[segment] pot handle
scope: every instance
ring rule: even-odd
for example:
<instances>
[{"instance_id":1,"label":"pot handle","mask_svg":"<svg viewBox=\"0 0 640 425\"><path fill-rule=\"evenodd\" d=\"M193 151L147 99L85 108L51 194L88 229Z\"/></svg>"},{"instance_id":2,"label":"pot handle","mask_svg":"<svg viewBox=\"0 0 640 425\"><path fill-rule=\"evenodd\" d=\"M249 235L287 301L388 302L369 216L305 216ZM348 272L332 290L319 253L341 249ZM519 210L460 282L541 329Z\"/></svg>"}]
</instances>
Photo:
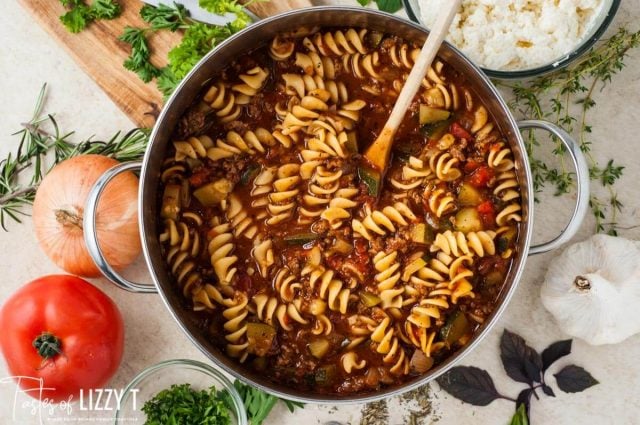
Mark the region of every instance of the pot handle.
<instances>
[{"instance_id":1,"label":"pot handle","mask_svg":"<svg viewBox=\"0 0 640 425\"><path fill-rule=\"evenodd\" d=\"M100 196L107 185L114 177L124 172L141 169L141 162L127 162L115 166L105 172L96 182L89 192L85 206L83 222L85 244L91 257L104 276L119 287L128 291L140 293L157 293L156 285L143 284L132 282L121 276L106 260L99 245L97 237L96 220L97 207Z\"/></svg>"},{"instance_id":2,"label":"pot handle","mask_svg":"<svg viewBox=\"0 0 640 425\"><path fill-rule=\"evenodd\" d=\"M525 120L517 122L520 130L533 129L540 129L548 131L558 138L566 148L570 156L576 170L577 194L576 204L571 218L568 223L558 236L547 242L532 246L528 253L532 255L547 252L557 248L572 238L578 230L584 218L589 206L590 182L589 170L584 156L579 146L567 132L555 124L546 121L536 120Z\"/></svg>"}]
</instances>

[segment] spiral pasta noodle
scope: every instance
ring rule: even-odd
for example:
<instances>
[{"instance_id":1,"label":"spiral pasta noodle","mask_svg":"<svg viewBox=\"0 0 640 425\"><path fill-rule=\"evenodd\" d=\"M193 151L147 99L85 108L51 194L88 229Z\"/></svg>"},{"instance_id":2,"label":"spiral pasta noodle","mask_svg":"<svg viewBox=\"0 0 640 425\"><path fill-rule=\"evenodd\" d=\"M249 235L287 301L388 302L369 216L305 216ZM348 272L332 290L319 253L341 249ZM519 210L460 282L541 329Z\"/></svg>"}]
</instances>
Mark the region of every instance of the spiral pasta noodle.
<instances>
[{"instance_id":1,"label":"spiral pasta noodle","mask_svg":"<svg viewBox=\"0 0 640 425\"><path fill-rule=\"evenodd\" d=\"M384 207L381 211L375 210L366 215L362 221L355 219L352 220L352 230L369 241L374 237L371 233L379 235L385 235L389 232L396 232L396 225L405 226L410 225L407 220L414 221L417 217L406 204L398 202L391 206Z\"/></svg>"},{"instance_id":2,"label":"spiral pasta noodle","mask_svg":"<svg viewBox=\"0 0 640 425\"><path fill-rule=\"evenodd\" d=\"M248 300L245 294L241 292L236 292L233 301L228 303L222 314L225 320L223 327L226 333L225 338L227 342L226 349L228 355L234 358L238 358L241 363L245 361L248 354L246 350L248 346L246 335L247 329L246 318L248 314L247 306Z\"/></svg>"},{"instance_id":3,"label":"spiral pasta noodle","mask_svg":"<svg viewBox=\"0 0 640 425\"><path fill-rule=\"evenodd\" d=\"M271 217L266 220L266 224L274 225L291 218L295 210L296 204L296 197L300 191L297 187L300 180L299 174L299 164L291 163L280 166L276 174L277 179L273 183L273 191L268 195L269 203L267 207Z\"/></svg>"},{"instance_id":4,"label":"spiral pasta noodle","mask_svg":"<svg viewBox=\"0 0 640 425\"><path fill-rule=\"evenodd\" d=\"M457 257L465 255L476 255L480 257L487 255L494 255L496 251L494 241L496 233L492 231L482 231L465 233L456 231L454 232L449 230L437 234L431 248L432 252L442 250L445 254Z\"/></svg>"},{"instance_id":5,"label":"spiral pasta noodle","mask_svg":"<svg viewBox=\"0 0 640 425\"><path fill-rule=\"evenodd\" d=\"M351 28L344 32L340 30L334 32L316 33L315 36L304 38L303 45L312 52L317 52L324 56L329 56L333 55L338 56L357 53L366 54L367 50L364 46L364 40L367 30L362 28L359 32Z\"/></svg>"},{"instance_id":6,"label":"spiral pasta noodle","mask_svg":"<svg viewBox=\"0 0 640 425\"><path fill-rule=\"evenodd\" d=\"M238 118L241 113L241 108L236 102L236 98L232 91L221 82L214 83L205 94L203 100L214 110L216 115L221 123L228 123Z\"/></svg>"},{"instance_id":7,"label":"spiral pasta noodle","mask_svg":"<svg viewBox=\"0 0 640 425\"><path fill-rule=\"evenodd\" d=\"M214 161L222 159L244 154L249 155L254 155L259 152L265 154L265 147L274 145L276 141L270 132L263 128L259 128L254 131L247 131L243 136L234 131L228 132L224 140L220 139L216 141L215 146L209 146L206 150L206 155Z\"/></svg>"}]
</instances>

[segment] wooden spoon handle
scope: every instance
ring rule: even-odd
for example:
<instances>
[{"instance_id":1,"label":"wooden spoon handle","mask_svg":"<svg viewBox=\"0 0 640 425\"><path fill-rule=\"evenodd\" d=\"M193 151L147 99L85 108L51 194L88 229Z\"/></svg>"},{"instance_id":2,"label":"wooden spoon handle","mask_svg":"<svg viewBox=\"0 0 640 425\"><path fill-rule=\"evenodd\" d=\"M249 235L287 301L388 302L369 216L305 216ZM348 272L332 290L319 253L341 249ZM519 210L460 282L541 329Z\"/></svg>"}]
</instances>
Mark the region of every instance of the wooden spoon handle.
<instances>
[{"instance_id":1,"label":"wooden spoon handle","mask_svg":"<svg viewBox=\"0 0 640 425\"><path fill-rule=\"evenodd\" d=\"M261 18L272 16L289 10L314 6L310 0L273 0L271 1L253 1L247 8L256 15ZM247 1L242 1L242 3L247 3Z\"/></svg>"},{"instance_id":2,"label":"wooden spoon handle","mask_svg":"<svg viewBox=\"0 0 640 425\"><path fill-rule=\"evenodd\" d=\"M418 90L424 77L445 37L462 0L450 0L441 10L413 67L401 91L389 117L380 135L365 153L365 157L376 166L379 171L384 172L389 156L394 136L411 102Z\"/></svg>"}]
</instances>

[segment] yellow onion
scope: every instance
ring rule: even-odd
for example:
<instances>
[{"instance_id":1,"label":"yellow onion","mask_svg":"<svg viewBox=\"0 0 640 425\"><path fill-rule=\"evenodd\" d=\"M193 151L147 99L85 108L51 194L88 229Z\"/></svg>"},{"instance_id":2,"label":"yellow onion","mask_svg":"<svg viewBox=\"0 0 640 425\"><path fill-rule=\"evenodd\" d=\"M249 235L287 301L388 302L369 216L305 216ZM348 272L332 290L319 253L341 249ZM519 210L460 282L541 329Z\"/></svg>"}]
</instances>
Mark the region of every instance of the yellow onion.
<instances>
[{"instance_id":1,"label":"yellow onion","mask_svg":"<svg viewBox=\"0 0 640 425\"><path fill-rule=\"evenodd\" d=\"M84 207L89 191L97 180L104 172L118 163L115 159L99 155L83 155L66 160L55 166L43 180L37 191L33 208L33 221L36 235L40 245L52 261L67 272L84 277L94 277L101 274L90 256L84 243L83 230L83 215ZM97 207L96 225L99 244L108 262L117 269L121 269L132 263L142 250L138 232L137 202L138 186L138 178L132 173L123 173L114 178L107 186L102 194Z\"/></svg>"}]
</instances>

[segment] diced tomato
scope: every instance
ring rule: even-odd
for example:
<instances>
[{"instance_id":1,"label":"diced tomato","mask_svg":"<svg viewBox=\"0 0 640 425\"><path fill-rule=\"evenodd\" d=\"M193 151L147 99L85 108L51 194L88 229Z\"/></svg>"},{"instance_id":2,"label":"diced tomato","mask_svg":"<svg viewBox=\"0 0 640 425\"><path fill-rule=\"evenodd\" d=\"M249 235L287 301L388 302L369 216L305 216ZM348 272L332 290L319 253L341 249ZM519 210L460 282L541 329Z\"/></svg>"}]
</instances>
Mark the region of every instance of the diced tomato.
<instances>
[{"instance_id":1,"label":"diced tomato","mask_svg":"<svg viewBox=\"0 0 640 425\"><path fill-rule=\"evenodd\" d=\"M507 268L507 262L499 256L486 256L478 259L477 264L478 264L477 269L479 273L484 276L494 271L502 272L506 272Z\"/></svg>"},{"instance_id":2,"label":"diced tomato","mask_svg":"<svg viewBox=\"0 0 640 425\"><path fill-rule=\"evenodd\" d=\"M473 173L469 179L469 183L478 188L486 187L487 183L493 178L494 174L493 170L487 166L479 166Z\"/></svg>"},{"instance_id":3,"label":"diced tomato","mask_svg":"<svg viewBox=\"0 0 640 425\"><path fill-rule=\"evenodd\" d=\"M481 203L477 206L477 209L480 214L484 214L493 213L494 211L494 207L492 202L488 200Z\"/></svg>"},{"instance_id":4,"label":"diced tomato","mask_svg":"<svg viewBox=\"0 0 640 425\"><path fill-rule=\"evenodd\" d=\"M203 169L194 173L189 179L189 183L194 187L199 187L206 183L208 179L209 175L208 171Z\"/></svg>"},{"instance_id":5,"label":"diced tomato","mask_svg":"<svg viewBox=\"0 0 640 425\"><path fill-rule=\"evenodd\" d=\"M367 253L368 249L368 243L366 240L362 239L356 239L355 243L355 247L356 251L359 255L364 255Z\"/></svg>"},{"instance_id":6,"label":"diced tomato","mask_svg":"<svg viewBox=\"0 0 640 425\"><path fill-rule=\"evenodd\" d=\"M334 270L338 270L342 265L344 262L344 258L341 256L336 254L331 256L326 259L327 264L330 268Z\"/></svg>"},{"instance_id":7,"label":"diced tomato","mask_svg":"<svg viewBox=\"0 0 640 425\"><path fill-rule=\"evenodd\" d=\"M477 169L480 165L480 163L476 161L472 160L470 160L465 164L464 169L464 171L468 174L472 172Z\"/></svg>"},{"instance_id":8,"label":"diced tomato","mask_svg":"<svg viewBox=\"0 0 640 425\"><path fill-rule=\"evenodd\" d=\"M454 122L450 127L450 131L453 136L457 138L464 139L470 141L474 140L473 136L457 122Z\"/></svg>"},{"instance_id":9,"label":"diced tomato","mask_svg":"<svg viewBox=\"0 0 640 425\"><path fill-rule=\"evenodd\" d=\"M477 206L477 210L483 223L483 228L491 228L494 226L495 218L495 207L491 201L488 200L481 203Z\"/></svg>"}]
</instances>

